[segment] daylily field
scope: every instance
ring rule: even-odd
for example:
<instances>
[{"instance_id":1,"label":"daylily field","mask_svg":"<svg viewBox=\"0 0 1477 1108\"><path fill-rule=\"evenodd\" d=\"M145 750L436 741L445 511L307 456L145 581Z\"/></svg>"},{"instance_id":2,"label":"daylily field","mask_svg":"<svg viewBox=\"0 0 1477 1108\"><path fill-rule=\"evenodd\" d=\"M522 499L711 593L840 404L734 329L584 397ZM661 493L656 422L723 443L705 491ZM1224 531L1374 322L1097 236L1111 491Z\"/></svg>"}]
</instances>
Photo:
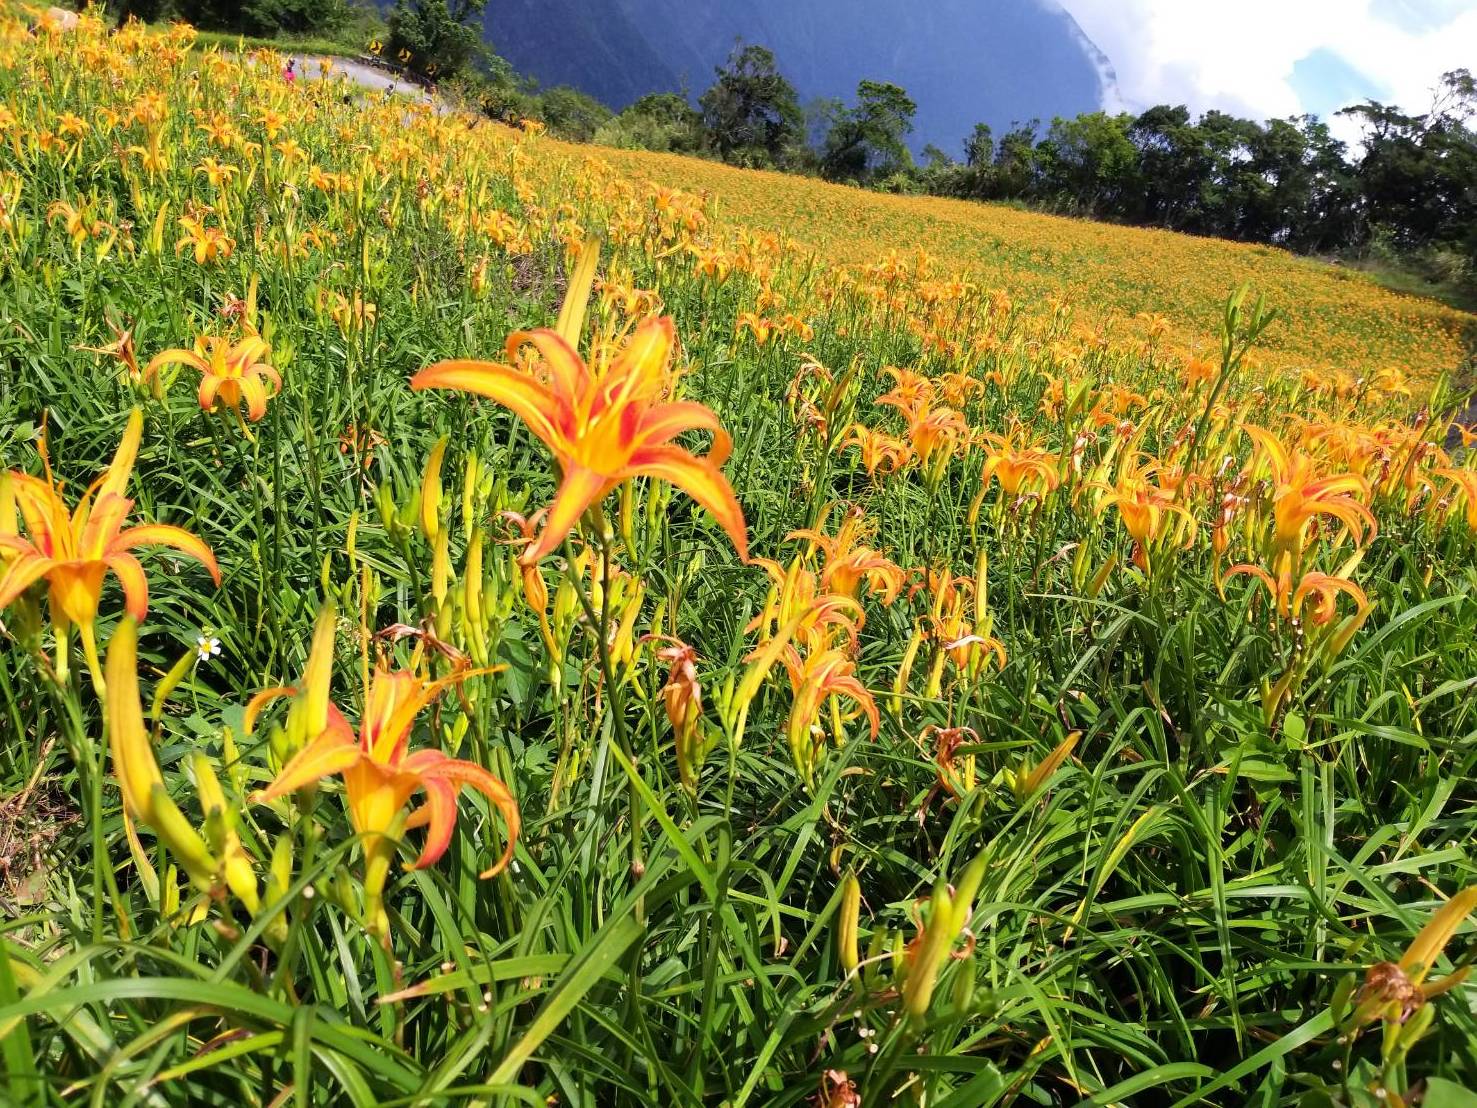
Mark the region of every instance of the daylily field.
<instances>
[{"instance_id":1,"label":"daylily field","mask_svg":"<svg viewBox=\"0 0 1477 1108\"><path fill-rule=\"evenodd\" d=\"M195 49L191 29L111 31L87 16L74 28L0 20L0 1041L0 1103L23 1105L1274 1105L1451 1108L1477 1088L1477 988L1466 980L1477 894L1477 458L1461 410L1475 319L1281 252L946 201L890 197L666 156L598 150L326 81L280 82L280 58Z\"/></svg>"}]
</instances>

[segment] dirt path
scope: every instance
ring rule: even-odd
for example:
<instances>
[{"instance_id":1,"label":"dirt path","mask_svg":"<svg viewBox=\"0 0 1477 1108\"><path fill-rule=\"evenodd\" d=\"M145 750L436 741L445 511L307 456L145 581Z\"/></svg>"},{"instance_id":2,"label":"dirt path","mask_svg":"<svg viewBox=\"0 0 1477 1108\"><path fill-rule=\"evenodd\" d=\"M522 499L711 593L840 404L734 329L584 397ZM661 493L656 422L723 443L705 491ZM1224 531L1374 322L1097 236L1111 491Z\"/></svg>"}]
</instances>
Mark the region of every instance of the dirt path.
<instances>
[{"instance_id":1,"label":"dirt path","mask_svg":"<svg viewBox=\"0 0 1477 1108\"><path fill-rule=\"evenodd\" d=\"M366 89L404 95L414 101L427 104L440 114L450 109L438 98L420 86L376 67L341 57L327 59L315 56L297 58L297 70L302 78L312 80L341 76Z\"/></svg>"}]
</instances>

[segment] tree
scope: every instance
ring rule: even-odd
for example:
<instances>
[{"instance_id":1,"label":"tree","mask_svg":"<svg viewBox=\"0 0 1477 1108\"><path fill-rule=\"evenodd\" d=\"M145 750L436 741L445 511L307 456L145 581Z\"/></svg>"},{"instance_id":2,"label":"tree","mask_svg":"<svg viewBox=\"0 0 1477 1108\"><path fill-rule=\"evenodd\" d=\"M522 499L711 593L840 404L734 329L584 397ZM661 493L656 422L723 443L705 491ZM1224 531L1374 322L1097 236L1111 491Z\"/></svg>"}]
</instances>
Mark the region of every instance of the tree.
<instances>
[{"instance_id":1,"label":"tree","mask_svg":"<svg viewBox=\"0 0 1477 1108\"><path fill-rule=\"evenodd\" d=\"M481 48L481 16L486 0L397 0L388 20L389 31L386 54L393 59L406 59L405 64L415 72L439 78L450 77L465 66Z\"/></svg>"},{"instance_id":2,"label":"tree","mask_svg":"<svg viewBox=\"0 0 1477 1108\"><path fill-rule=\"evenodd\" d=\"M538 98L538 114L555 134L570 141L589 142L599 129L613 118L611 111L596 99L569 86L556 86L541 93Z\"/></svg>"},{"instance_id":3,"label":"tree","mask_svg":"<svg viewBox=\"0 0 1477 1108\"><path fill-rule=\"evenodd\" d=\"M237 7L244 32L262 35L281 33L306 35L331 32L343 26L350 18L349 6L344 0L245 0Z\"/></svg>"},{"instance_id":4,"label":"tree","mask_svg":"<svg viewBox=\"0 0 1477 1108\"><path fill-rule=\"evenodd\" d=\"M976 124L964 145L965 164L972 168L978 169L988 166L993 160L995 146L992 131L989 125L981 122Z\"/></svg>"},{"instance_id":5,"label":"tree","mask_svg":"<svg viewBox=\"0 0 1477 1108\"><path fill-rule=\"evenodd\" d=\"M1466 69L1444 73L1430 111L1422 115L1408 115L1391 106L1372 101L1344 110L1363 124L1365 153L1356 174L1367 220L1398 249L1408 251L1443 246L1464 250L1470 258L1477 259L1477 135L1469 125L1477 109L1477 84Z\"/></svg>"},{"instance_id":6,"label":"tree","mask_svg":"<svg viewBox=\"0 0 1477 1108\"><path fill-rule=\"evenodd\" d=\"M1117 214L1120 209L1120 199L1130 190L1137 175L1137 152L1128 135L1134 119L1126 114L1111 116L1101 111L1081 114L1071 119L1056 118L1037 149L1037 160L1040 166L1042 191L1056 203L1094 214Z\"/></svg>"},{"instance_id":7,"label":"tree","mask_svg":"<svg viewBox=\"0 0 1477 1108\"><path fill-rule=\"evenodd\" d=\"M912 131L917 105L901 87L891 83L863 80L858 84L856 106L842 111L834 122L823 146L820 165L822 174L830 179L872 179L885 177L910 167L912 162L904 137Z\"/></svg>"},{"instance_id":8,"label":"tree","mask_svg":"<svg viewBox=\"0 0 1477 1108\"><path fill-rule=\"evenodd\" d=\"M702 150L705 140L701 118L684 96L674 93L653 93L640 98L599 129L595 135L595 141L605 145L662 152L695 153Z\"/></svg>"},{"instance_id":9,"label":"tree","mask_svg":"<svg viewBox=\"0 0 1477 1108\"><path fill-rule=\"evenodd\" d=\"M346 0L109 0L107 7L120 21L131 16L150 22L168 14L204 29L254 35L299 34L322 34L336 32L348 22L352 13Z\"/></svg>"},{"instance_id":10,"label":"tree","mask_svg":"<svg viewBox=\"0 0 1477 1108\"><path fill-rule=\"evenodd\" d=\"M1132 221L1182 229L1195 219L1200 205L1202 183L1210 174L1210 161L1203 137L1192 123L1187 106L1156 105L1143 112L1129 128L1129 138L1138 151L1138 182L1135 202L1125 205L1124 215Z\"/></svg>"},{"instance_id":11,"label":"tree","mask_svg":"<svg viewBox=\"0 0 1477 1108\"><path fill-rule=\"evenodd\" d=\"M1036 157L1036 131L1039 121L1033 120L1027 123L1013 123L1011 128L1001 139L996 150L993 170L989 176L989 197L1000 199L1028 198L1035 188L1038 168Z\"/></svg>"},{"instance_id":12,"label":"tree","mask_svg":"<svg viewBox=\"0 0 1477 1108\"><path fill-rule=\"evenodd\" d=\"M783 160L788 150L802 141L804 120L794 87L779 73L773 52L761 46L749 45L734 50L725 65L715 70L716 82L700 97L701 118L711 146L724 161L746 165L775 165Z\"/></svg>"}]
</instances>

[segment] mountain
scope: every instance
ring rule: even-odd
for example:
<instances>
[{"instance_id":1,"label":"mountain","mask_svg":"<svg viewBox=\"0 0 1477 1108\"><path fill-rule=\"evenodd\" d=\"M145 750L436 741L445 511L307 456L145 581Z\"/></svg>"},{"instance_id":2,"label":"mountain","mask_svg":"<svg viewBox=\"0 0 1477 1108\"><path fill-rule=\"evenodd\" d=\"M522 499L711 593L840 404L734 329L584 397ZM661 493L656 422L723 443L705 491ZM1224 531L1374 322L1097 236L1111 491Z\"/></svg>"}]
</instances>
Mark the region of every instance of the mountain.
<instances>
[{"instance_id":1,"label":"mountain","mask_svg":"<svg viewBox=\"0 0 1477 1108\"><path fill-rule=\"evenodd\" d=\"M1110 63L1055 0L696 0L490 0L483 19L487 41L516 68L545 85L569 84L618 109L649 92L676 91L695 97L712 82L714 72L738 41L768 46L804 101L830 96L851 102L859 79L886 80L902 85L919 105L912 145L917 149L930 142L956 155L976 122L987 122L999 133L1014 121L1090 112L1115 96Z\"/></svg>"}]
</instances>

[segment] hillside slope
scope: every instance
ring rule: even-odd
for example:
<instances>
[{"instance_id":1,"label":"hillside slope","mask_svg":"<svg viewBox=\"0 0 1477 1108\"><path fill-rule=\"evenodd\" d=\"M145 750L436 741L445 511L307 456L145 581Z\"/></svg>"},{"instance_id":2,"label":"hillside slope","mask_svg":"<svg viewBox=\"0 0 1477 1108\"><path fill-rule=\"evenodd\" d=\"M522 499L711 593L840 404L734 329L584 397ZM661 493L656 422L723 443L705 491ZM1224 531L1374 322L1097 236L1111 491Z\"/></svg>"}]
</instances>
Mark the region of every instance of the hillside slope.
<instances>
[{"instance_id":1,"label":"hillside slope","mask_svg":"<svg viewBox=\"0 0 1477 1108\"><path fill-rule=\"evenodd\" d=\"M784 174L739 169L685 157L550 143L569 155L603 160L629 179L706 193L722 219L755 231L783 235L818 249L826 258L848 265L870 264L891 251L909 255L924 250L939 274L966 271L987 287L1001 287L1017 300L1064 298L1082 320L1123 329L1148 306L1169 320L1171 340L1197 353L1207 348L1226 294L1243 282L1251 282L1284 317L1262 340L1268 366L1332 368L1355 378L1392 369L1422 380L1459 367L1477 340L1477 318L1428 299L1391 292L1360 273L1303 258L1276 248L1027 212L1004 205L881 194Z\"/></svg>"}]
</instances>

